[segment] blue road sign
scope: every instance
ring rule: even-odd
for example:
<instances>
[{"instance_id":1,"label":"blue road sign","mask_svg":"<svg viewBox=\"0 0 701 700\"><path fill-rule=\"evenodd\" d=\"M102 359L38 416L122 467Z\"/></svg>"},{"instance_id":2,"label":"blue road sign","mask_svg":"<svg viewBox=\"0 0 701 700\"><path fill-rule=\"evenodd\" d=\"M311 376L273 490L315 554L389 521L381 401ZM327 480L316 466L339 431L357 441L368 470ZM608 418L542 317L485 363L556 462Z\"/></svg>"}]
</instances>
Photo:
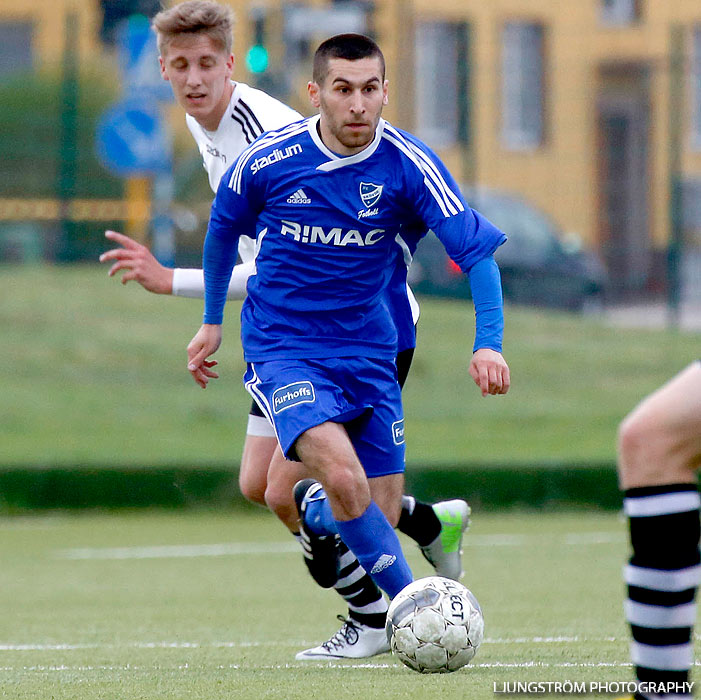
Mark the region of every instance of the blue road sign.
<instances>
[{"instance_id":1,"label":"blue road sign","mask_svg":"<svg viewBox=\"0 0 701 700\"><path fill-rule=\"evenodd\" d=\"M116 175L125 177L153 175L169 171L172 164L172 146L157 105L149 100L130 98L117 103L105 111L98 123L96 131L96 149L97 157L104 166Z\"/></svg>"},{"instance_id":2,"label":"blue road sign","mask_svg":"<svg viewBox=\"0 0 701 700\"><path fill-rule=\"evenodd\" d=\"M155 35L151 28L148 18L142 15L132 15L122 23L117 34L117 41L119 61L122 72L124 88L127 94L146 94L160 101L172 102L173 98L171 87L161 76L158 58L159 54Z\"/></svg>"}]
</instances>

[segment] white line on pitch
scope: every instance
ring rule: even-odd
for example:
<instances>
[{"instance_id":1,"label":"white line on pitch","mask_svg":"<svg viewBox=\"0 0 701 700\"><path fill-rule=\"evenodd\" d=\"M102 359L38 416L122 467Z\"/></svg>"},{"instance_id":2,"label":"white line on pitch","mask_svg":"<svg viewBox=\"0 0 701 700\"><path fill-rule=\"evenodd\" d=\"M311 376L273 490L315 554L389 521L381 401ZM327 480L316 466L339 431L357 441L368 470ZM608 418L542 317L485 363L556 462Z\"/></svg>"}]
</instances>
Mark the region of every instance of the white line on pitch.
<instances>
[{"instance_id":1,"label":"white line on pitch","mask_svg":"<svg viewBox=\"0 0 701 700\"><path fill-rule=\"evenodd\" d=\"M198 649L223 648L229 649L265 647L299 647L310 646L314 643L308 640L296 641L213 641L209 642L175 641L133 642L121 644L104 644L96 643L74 644L65 643L61 644L0 644L0 651L12 651L16 652L33 651L55 651L97 649ZM485 638L483 643L487 645L526 645L549 644L607 643L627 643L629 638L605 637L553 636L544 637L536 636L534 637L500 638ZM701 635L695 634L695 639L701 642Z\"/></svg>"},{"instance_id":2,"label":"white line on pitch","mask_svg":"<svg viewBox=\"0 0 701 700\"><path fill-rule=\"evenodd\" d=\"M300 547L294 542L278 542L268 543L256 542L254 543L231 543L192 545L178 545L102 548L80 548L64 550L60 550L55 554L60 558L79 560L108 559L120 560L130 559L178 558L211 557L247 555L287 554L301 552Z\"/></svg>"},{"instance_id":3,"label":"white line on pitch","mask_svg":"<svg viewBox=\"0 0 701 700\"><path fill-rule=\"evenodd\" d=\"M325 662L308 662L293 664L254 665L250 664L244 666L237 664L217 665L213 667L204 667L197 664L180 664L169 667L158 664L157 666L119 665L43 665L14 667L10 666L0 666L0 672L55 672L116 671L120 672L178 670L186 671L204 668L213 668L219 670L278 670L310 668L359 669L380 669L403 668L400 663L354 663L350 661L345 663ZM628 661L614 662L562 662L556 663L532 661L530 662L487 662L470 664L470 668L499 669L525 669L529 668L544 669L577 669L630 668L632 664ZM701 661L694 661L694 667L701 667Z\"/></svg>"},{"instance_id":4,"label":"white line on pitch","mask_svg":"<svg viewBox=\"0 0 701 700\"><path fill-rule=\"evenodd\" d=\"M253 543L227 543L192 545L139 546L129 547L97 548L79 548L59 550L55 553L58 558L77 560L113 560L212 557L251 555L287 554L300 552L299 546L293 542L274 542L268 543L257 542ZM562 544L570 546L603 545L623 543L626 537L623 533L607 532L593 532L581 534L567 534L549 539L550 544ZM524 546L532 542L542 542L542 535L496 534L492 535L467 535L464 545L478 547L511 546Z\"/></svg>"}]
</instances>

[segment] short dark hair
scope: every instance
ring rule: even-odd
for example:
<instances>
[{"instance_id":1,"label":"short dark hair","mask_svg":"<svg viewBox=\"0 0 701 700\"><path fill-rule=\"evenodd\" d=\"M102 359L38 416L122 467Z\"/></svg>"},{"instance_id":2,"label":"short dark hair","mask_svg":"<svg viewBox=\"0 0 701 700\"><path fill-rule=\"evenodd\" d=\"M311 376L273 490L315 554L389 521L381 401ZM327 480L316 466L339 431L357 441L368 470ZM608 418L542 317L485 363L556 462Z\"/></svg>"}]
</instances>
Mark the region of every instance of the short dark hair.
<instances>
[{"instance_id":1,"label":"short dark hair","mask_svg":"<svg viewBox=\"0 0 701 700\"><path fill-rule=\"evenodd\" d=\"M313 81L321 85L325 79L328 72L328 64L330 59L338 58L352 61L357 60L376 57L380 58L382 77L383 82L385 75L385 61L381 49L372 39L364 35L351 33L346 33L333 36L322 43L315 52L313 64Z\"/></svg>"}]
</instances>

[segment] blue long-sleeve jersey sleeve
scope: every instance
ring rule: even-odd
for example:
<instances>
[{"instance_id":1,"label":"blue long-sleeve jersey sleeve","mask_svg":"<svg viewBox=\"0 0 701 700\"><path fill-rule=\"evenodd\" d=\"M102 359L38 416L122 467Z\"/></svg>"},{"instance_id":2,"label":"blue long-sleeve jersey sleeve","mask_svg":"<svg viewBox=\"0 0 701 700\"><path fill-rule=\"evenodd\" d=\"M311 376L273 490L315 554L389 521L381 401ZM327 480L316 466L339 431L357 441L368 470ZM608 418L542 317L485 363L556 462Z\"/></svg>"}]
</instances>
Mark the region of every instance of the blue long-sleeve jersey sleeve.
<instances>
[{"instance_id":1,"label":"blue long-sleeve jersey sleeve","mask_svg":"<svg viewBox=\"0 0 701 700\"><path fill-rule=\"evenodd\" d=\"M230 169L222 178L212 206L203 252L203 264L205 291L205 306L203 320L204 324L222 324L223 314L230 279L237 257L237 244L241 233L255 238L255 211L251 205L254 200L253 196L245 196L234 192L228 185L232 171Z\"/></svg>"},{"instance_id":2,"label":"blue long-sleeve jersey sleeve","mask_svg":"<svg viewBox=\"0 0 701 700\"><path fill-rule=\"evenodd\" d=\"M487 348L501 352L504 326L502 288L499 269L494 257L490 255L480 260L469 269L469 278L475 310L476 328L473 352L481 348Z\"/></svg>"}]
</instances>

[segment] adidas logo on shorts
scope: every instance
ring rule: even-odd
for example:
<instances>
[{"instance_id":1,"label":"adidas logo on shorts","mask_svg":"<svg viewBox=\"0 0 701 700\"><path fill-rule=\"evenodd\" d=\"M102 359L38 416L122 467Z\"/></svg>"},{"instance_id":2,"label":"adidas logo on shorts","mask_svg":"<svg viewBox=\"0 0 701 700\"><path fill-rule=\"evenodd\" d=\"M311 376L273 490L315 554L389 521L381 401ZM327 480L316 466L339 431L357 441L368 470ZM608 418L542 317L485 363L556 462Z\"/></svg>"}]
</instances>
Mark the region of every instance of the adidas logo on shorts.
<instances>
[{"instance_id":1,"label":"adidas logo on shorts","mask_svg":"<svg viewBox=\"0 0 701 700\"><path fill-rule=\"evenodd\" d=\"M287 203L294 204L310 204L312 199L309 199L303 189L300 188L287 198Z\"/></svg>"}]
</instances>

